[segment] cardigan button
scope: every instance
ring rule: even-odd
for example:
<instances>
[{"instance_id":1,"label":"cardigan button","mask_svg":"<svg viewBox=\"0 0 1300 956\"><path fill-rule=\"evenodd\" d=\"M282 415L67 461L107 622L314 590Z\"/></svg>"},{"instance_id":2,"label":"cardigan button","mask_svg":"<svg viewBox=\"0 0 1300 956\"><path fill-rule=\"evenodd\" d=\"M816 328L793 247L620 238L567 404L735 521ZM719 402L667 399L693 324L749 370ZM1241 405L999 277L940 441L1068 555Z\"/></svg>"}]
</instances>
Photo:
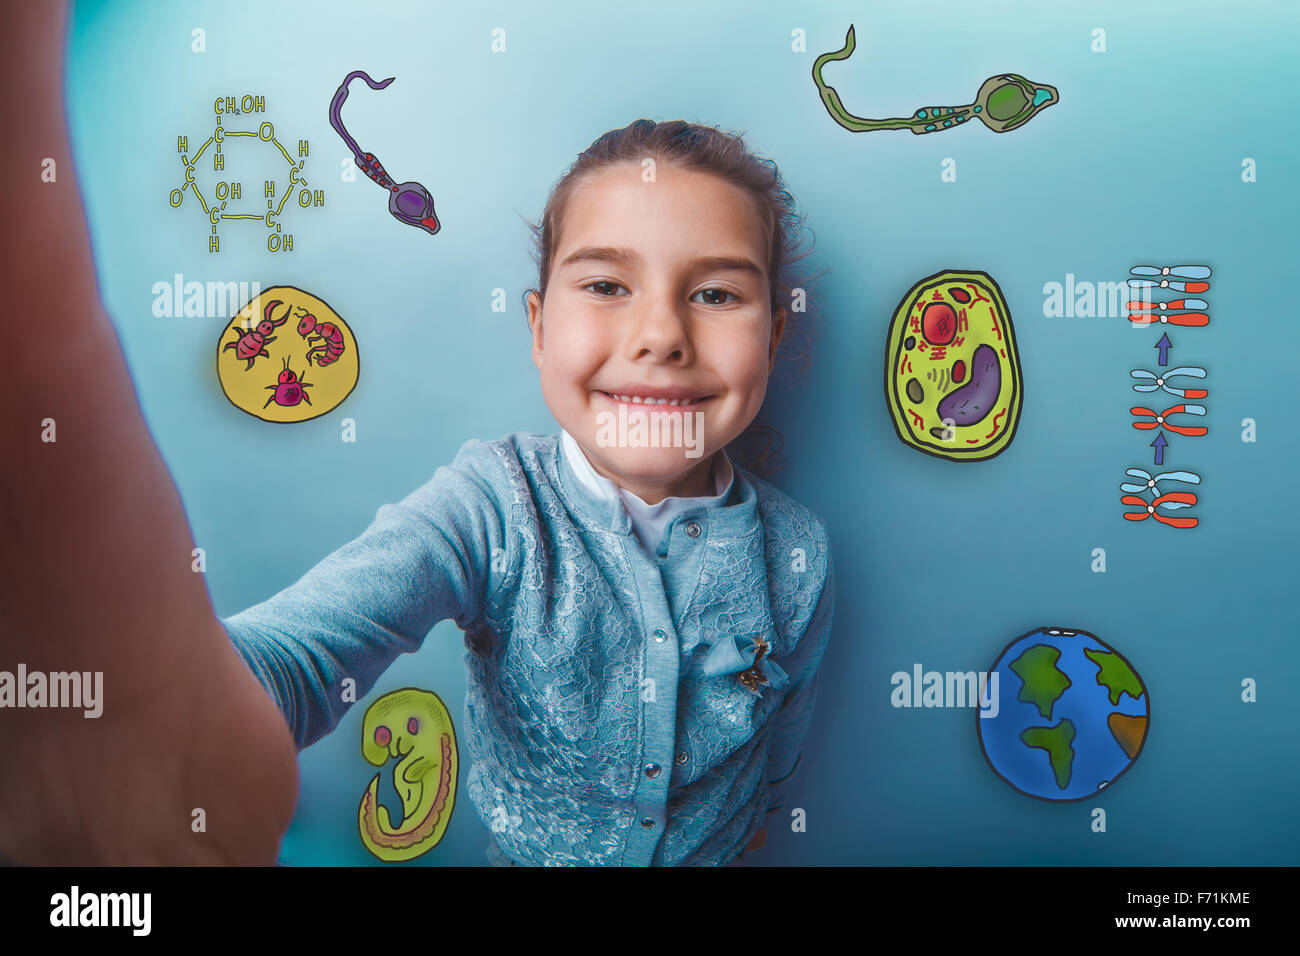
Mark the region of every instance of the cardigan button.
<instances>
[{"instance_id":1,"label":"cardigan button","mask_svg":"<svg viewBox=\"0 0 1300 956\"><path fill-rule=\"evenodd\" d=\"M655 821L650 818L644 818L641 822L642 826L647 829L651 828L655 826Z\"/></svg>"},{"instance_id":2,"label":"cardigan button","mask_svg":"<svg viewBox=\"0 0 1300 956\"><path fill-rule=\"evenodd\" d=\"M692 521L686 525L686 532L689 537L696 538L700 533L701 529L699 523Z\"/></svg>"},{"instance_id":3,"label":"cardigan button","mask_svg":"<svg viewBox=\"0 0 1300 956\"><path fill-rule=\"evenodd\" d=\"M647 777L654 778L660 774L662 768L656 763L647 763L644 769L644 771Z\"/></svg>"},{"instance_id":4,"label":"cardigan button","mask_svg":"<svg viewBox=\"0 0 1300 956\"><path fill-rule=\"evenodd\" d=\"M662 644L666 639L667 635L665 630L661 628L654 630L653 634L655 641Z\"/></svg>"},{"instance_id":5,"label":"cardigan button","mask_svg":"<svg viewBox=\"0 0 1300 956\"><path fill-rule=\"evenodd\" d=\"M677 753L676 758L676 763L679 765L683 765L687 763L689 759L689 754L684 750Z\"/></svg>"}]
</instances>

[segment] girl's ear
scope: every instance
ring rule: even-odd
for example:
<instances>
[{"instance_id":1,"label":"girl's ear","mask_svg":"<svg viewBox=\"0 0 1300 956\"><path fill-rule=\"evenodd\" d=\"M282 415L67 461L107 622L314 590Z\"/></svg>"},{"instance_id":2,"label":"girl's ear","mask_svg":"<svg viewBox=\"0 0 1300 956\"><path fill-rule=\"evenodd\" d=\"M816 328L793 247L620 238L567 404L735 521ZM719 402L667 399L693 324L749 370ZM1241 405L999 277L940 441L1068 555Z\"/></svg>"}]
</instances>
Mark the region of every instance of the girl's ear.
<instances>
[{"instance_id":1,"label":"girl's ear","mask_svg":"<svg viewBox=\"0 0 1300 956\"><path fill-rule=\"evenodd\" d=\"M532 332L533 343L532 356L535 365L540 371L542 360L543 348L542 301L539 293L535 290L530 290L527 296L528 321Z\"/></svg>"},{"instance_id":2,"label":"girl's ear","mask_svg":"<svg viewBox=\"0 0 1300 956\"><path fill-rule=\"evenodd\" d=\"M777 352L784 333L786 318L786 312L785 308L780 308L774 313L772 330L769 347L769 376L775 365Z\"/></svg>"}]
</instances>

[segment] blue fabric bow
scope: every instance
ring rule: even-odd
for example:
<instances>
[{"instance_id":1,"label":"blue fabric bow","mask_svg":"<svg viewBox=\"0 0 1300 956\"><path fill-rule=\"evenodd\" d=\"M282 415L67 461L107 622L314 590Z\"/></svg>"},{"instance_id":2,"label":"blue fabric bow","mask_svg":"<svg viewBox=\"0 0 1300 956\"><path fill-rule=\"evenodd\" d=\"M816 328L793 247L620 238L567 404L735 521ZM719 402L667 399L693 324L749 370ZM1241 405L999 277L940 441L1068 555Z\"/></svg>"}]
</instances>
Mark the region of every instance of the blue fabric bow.
<instances>
[{"instance_id":1,"label":"blue fabric bow","mask_svg":"<svg viewBox=\"0 0 1300 956\"><path fill-rule=\"evenodd\" d=\"M703 671L708 676L719 676L739 673L753 667L759 650L757 642L751 638L744 638L733 635L721 635L713 643L712 648L704 660ZM766 654L758 665L758 669L767 679L769 686L778 689L786 685L789 680L787 673ZM761 691L755 691L745 687L755 696L761 696ZM769 639L769 656L771 643Z\"/></svg>"}]
</instances>

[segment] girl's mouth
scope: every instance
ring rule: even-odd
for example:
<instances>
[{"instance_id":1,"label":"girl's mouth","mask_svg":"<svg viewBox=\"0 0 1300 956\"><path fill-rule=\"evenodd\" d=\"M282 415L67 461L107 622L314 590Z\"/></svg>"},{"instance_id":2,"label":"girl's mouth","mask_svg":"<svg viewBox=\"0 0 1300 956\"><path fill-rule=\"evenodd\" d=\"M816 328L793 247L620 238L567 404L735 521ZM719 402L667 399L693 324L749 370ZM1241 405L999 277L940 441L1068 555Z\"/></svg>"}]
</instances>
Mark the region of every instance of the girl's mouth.
<instances>
[{"instance_id":1,"label":"girl's mouth","mask_svg":"<svg viewBox=\"0 0 1300 956\"><path fill-rule=\"evenodd\" d=\"M599 390L599 393L614 402L646 408L663 409L674 408L686 410L696 409L713 396L702 396L693 398L673 399L657 399L634 395L616 394Z\"/></svg>"}]
</instances>

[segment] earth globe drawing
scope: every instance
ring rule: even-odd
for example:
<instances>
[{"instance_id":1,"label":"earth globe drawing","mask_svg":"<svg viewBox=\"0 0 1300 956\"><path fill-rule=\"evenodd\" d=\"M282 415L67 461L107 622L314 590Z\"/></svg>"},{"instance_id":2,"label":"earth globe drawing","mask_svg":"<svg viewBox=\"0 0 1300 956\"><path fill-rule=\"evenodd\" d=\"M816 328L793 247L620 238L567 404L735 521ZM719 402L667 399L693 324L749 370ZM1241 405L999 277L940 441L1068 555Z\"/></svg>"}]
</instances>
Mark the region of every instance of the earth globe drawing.
<instances>
[{"instance_id":1,"label":"earth globe drawing","mask_svg":"<svg viewBox=\"0 0 1300 956\"><path fill-rule=\"evenodd\" d=\"M1088 632L1059 628L1039 628L1008 643L989 672L989 691L997 694L997 708L977 708L976 719L982 752L995 773L1017 791L1040 800L1065 802L1084 800L1106 789L1135 764L1145 743L1150 721L1149 694L1136 670L1123 655Z\"/></svg>"}]
</instances>

